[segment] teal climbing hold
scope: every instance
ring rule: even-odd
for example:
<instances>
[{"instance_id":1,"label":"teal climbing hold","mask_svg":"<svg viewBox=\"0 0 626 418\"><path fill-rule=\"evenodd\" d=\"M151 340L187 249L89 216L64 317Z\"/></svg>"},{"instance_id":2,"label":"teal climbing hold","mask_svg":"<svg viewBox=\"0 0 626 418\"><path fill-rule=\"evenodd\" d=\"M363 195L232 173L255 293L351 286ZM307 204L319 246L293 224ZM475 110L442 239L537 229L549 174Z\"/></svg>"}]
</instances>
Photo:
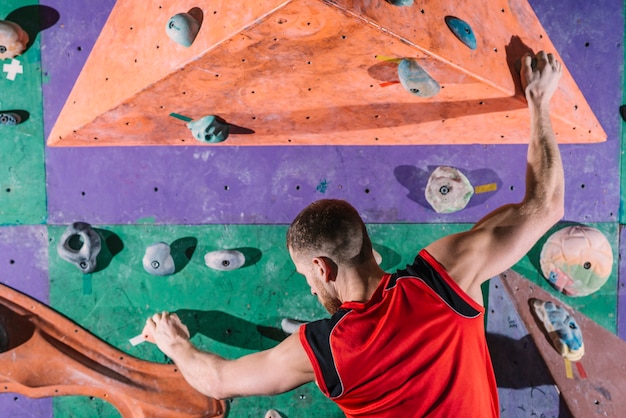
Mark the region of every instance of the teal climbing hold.
<instances>
[{"instance_id":1,"label":"teal climbing hold","mask_svg":"<svg viewBox=\"0 0 626 418\"><path fill-rule=\"evenodd\" d=\"M466 22L458 18L451 16L446 16L445 21L450 30L451 30L458 39L471 49L475 50L477 46L477 42L475 34L470 25Z\"/></svg>"},{"instance_id":2,"label":"teal climbing hold","mask_svg":"<svg viewBox=\"0 0 626 418\"><path fill-rule=\"evenodd\" d=\"M435 80L418 64L417 60L411 58L407 58L401 60L398 66L398 74L401 84L406 90L415 95L426 98L435 96L440 91L440 84Z\"/></svg>"},{"instance_id":3,"label":"teal climbing hold","mask_svg":"<svg viewBox=\"0 0 626 418\"><path fill-rule=\"evenodd\" d=\"M414 1L412 0L385 0L389 3L395 6L409 6L413 5Z\"/></svg>"},{"instance_id":4,"label":"teal climbing hold","mask_svg":"<svg viewBox=\"0 0 626 418\"><path fill-rule=\"evenodd\" d=\"M200 24L190 13L179 13L179 14L172 16L167 23L165 29L168 36L177 43L186 47L190 47L199 32Z\"/></svg>"},{"instance_id":5,"label":"teal climbing hold","mask_svg":"<svg viewBox=\"0 0 626 418\"><path fill-rule=\"evenodd\" d=\"M229 134L230 128L228 124L216 116L209 115L187 123L187 127L191 130L192 134L198 141L212 143L216 143L225 141Z\"/></svg>"}]
</instances>

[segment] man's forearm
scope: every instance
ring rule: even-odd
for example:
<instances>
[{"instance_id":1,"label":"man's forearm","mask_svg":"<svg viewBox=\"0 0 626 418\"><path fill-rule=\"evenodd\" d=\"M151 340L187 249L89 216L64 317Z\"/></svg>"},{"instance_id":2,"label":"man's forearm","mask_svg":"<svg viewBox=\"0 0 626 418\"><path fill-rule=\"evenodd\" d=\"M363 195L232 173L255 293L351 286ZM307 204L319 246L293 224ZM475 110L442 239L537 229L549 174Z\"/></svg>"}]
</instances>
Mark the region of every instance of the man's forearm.
<instances>
[{"instance_id":1,"label":"man's forearm","mask_svg":"<svg viewBox=\"0 0 626 418\"><path fill-rule=\"evenodd\" d=\"M221 366L227 360L217 355L199 350L189 341L185 341L179 343L169 350L169 356L174 362L189 384L201 393L212 398L222 399L225 397L220 388L220 379L219 374Z\"/></svg>"},{"instance_id":2,"label":"man's forearm","mask_svg":"<svg viewBox=\"0 0 626 418\"><path fill-rule=\"evenodd\" d=\"M564 177L561 157L552 126L548 101L539 99L535 102L530 97L529 106L531 122L531 139L528 150L527 185L527 200L536 202L541 205L558 206L563 206L564 196Z\"/></svg>"}]
</instances>

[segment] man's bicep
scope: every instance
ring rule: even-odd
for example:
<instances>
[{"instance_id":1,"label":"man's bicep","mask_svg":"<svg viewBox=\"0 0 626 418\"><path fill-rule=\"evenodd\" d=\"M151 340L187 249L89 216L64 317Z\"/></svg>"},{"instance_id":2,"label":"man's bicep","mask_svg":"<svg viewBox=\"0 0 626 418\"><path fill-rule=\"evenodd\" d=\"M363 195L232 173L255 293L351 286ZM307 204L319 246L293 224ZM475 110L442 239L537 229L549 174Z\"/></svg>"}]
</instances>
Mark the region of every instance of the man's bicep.
<instances>
[{"instance_id":1,"label":"man's bicep","mask_svg":"<svg viewBox=\"0 0 626 418\"><path fill-rule=\"evenodd\" d=\"M475 225L471 230L445 237L433 243L426 248L429 253L443 265L453 279L465 290L476 290L482 283L514 265L526 254L549 227L539 220L533 219L532 214L524 212L519 205L510 205L498 209Z\"/></svg>"},{"instance_id":2,"label":"man's bicep","mask_svg":"<svg viewBox=\"0 0 626 418\"><path fill-rule=\"evenodd\" d=\"M224 385L224 392L228 394L225 398L234 397L272 395L286 392L314 380L314 372L306 353L299 340L299 335L295 333L283 341L277 346L271 349L251 354L226 363L221 372Z\"/></svg>"}]
</instances>

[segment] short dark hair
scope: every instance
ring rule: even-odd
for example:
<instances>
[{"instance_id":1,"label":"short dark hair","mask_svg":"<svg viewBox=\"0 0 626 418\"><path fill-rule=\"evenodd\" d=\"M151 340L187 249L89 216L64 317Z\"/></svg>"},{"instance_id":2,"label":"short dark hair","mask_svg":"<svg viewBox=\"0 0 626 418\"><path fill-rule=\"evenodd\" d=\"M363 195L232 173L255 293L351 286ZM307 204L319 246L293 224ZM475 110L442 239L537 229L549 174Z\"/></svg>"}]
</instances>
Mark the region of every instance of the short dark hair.
<instances>
[{"instance_id":1,"label":"short dark hair","mask_svg":"<svg viewBox=\"0 0 626 418\"><path fill-rule=\"evenodd\" d=\"M372 256L372 245L364 223L356 209L346 201L334 199L323 199L312 203L300 212L289 227L287 234L287 246L296 255L313 257L324 256L329 258L339 265L356 265L362 263Z\"/></svg>"}]
</instances>

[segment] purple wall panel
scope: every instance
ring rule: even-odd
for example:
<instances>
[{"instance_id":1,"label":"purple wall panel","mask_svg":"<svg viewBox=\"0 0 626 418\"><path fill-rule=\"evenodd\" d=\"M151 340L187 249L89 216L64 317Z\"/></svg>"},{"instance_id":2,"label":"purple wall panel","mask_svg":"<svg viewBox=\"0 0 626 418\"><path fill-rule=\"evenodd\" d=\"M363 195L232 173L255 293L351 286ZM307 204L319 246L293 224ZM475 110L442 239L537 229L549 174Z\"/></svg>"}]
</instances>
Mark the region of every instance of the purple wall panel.
<instances>
[{"instance_id":1,"label":"purple wall panel","mask_svg":"<svg viewBox=\"0 0 626 418\"><path fill-rule=\"evenodd\" d=\"M287 223L308 202L324 196L346 198L355 204L370 222L473 222L500 204L520 199L522 195L525 147L521 146L369 147L300 147L244 148L216 147L96 149L47 149L49 223L68 223L80 218L95 223L132 223L144 221L163 223ZM563 147L567 179L567 219L585 222L612 222L617 220L619 203L619 108L622 58L623 15L621 2L605 1L601 5L575 0L557 6L546 0L533 0L531 3L608 134L608 143ZM112 1L99 3L95 15L92 7L79 7L74 1L69 7L58 1L50 6L59 8L61 19L58 25L44 32L43 62L49 81L44 86L47 131L51 127L98 33L112 5ZM467 209L451 215L437 215L425 202L422 192L430 171L438 165L451 165L462 169L476 185L492 180L499 184L498 192L474 196Z\"/></svg>"},{"instance_id":2,"label":"purple wall panel","mask_svg":"<svg viewBox=\"0 0 626 418\"><path fill-rule=\"evenodd\" d=\"M480 164L505 159L511 147L470 148L450 153L436 147L318 147L198 148L154 148L48 149L49 224L66 223L79 219L97 224L146 222L191 224L202 223L287 223L310 201L325 197L345 198L355 203L368 222L410 221L415 222L471 222L488 210L522 197L524 156L509 164L509 169L498 174ZM436 214L423 198L423 190L430 172L436 165L445 163L460 167L475 184L499 183L499 191L474 196L466 210L447 215Z\"/></svg>"},{"instance_id":3,"label":"purple wall panel","mask_svg":"<svg viewBox=\"0 0 626 418\"><path fill-rule=\"evenodd\" d=\"M93 46L116 0L51 0L45 2L46 6L58 11L60 16L57 23L41 33L42 55L44 107L44 131L47 138Z\"/></svg>"},{"instance_id":4,"label":"purple wall panel","mask_svg":"<svg viewBox=\"0 0 626 418\"><path fill-rule=\"evenodd\" d=\"M489 309L486 328L488 345L492 360L498 388L501 415L508 418L539 417L555 417L566 418L571 416L566 408L561 405L558 390L551 375L534 342L508 294L504 288L500 277L494 277L489 284L489 298L488 303Z\"/></svg>"},{"instance_id":5,"label":"purple wall panel","mask_svg":"<svg viewBox=\"0 0 626 418\"><path fill-rule=\"evenodd\" d=\"M48 235L46 226L18 226L0 228L0 282L18 290L45 303L49 303L48 256ZM51 398L33 400L14 394L0 394L0 415L4 417L52 417L52 402Z\"/></svg>"},{"instance_id":6,"label":"purple wall panel","mask_svg":"<svg viewBox=\"0 0 626 418\"><path fill-rule=\"evenodd\" d=\"M624 228L620 228L619 237L620 235L619 262L619 268L617 286L617 334L622 340L626 341L626 257L622 257L622 254L626 254L626 231Z\"/></svg>"}]
</instances>

